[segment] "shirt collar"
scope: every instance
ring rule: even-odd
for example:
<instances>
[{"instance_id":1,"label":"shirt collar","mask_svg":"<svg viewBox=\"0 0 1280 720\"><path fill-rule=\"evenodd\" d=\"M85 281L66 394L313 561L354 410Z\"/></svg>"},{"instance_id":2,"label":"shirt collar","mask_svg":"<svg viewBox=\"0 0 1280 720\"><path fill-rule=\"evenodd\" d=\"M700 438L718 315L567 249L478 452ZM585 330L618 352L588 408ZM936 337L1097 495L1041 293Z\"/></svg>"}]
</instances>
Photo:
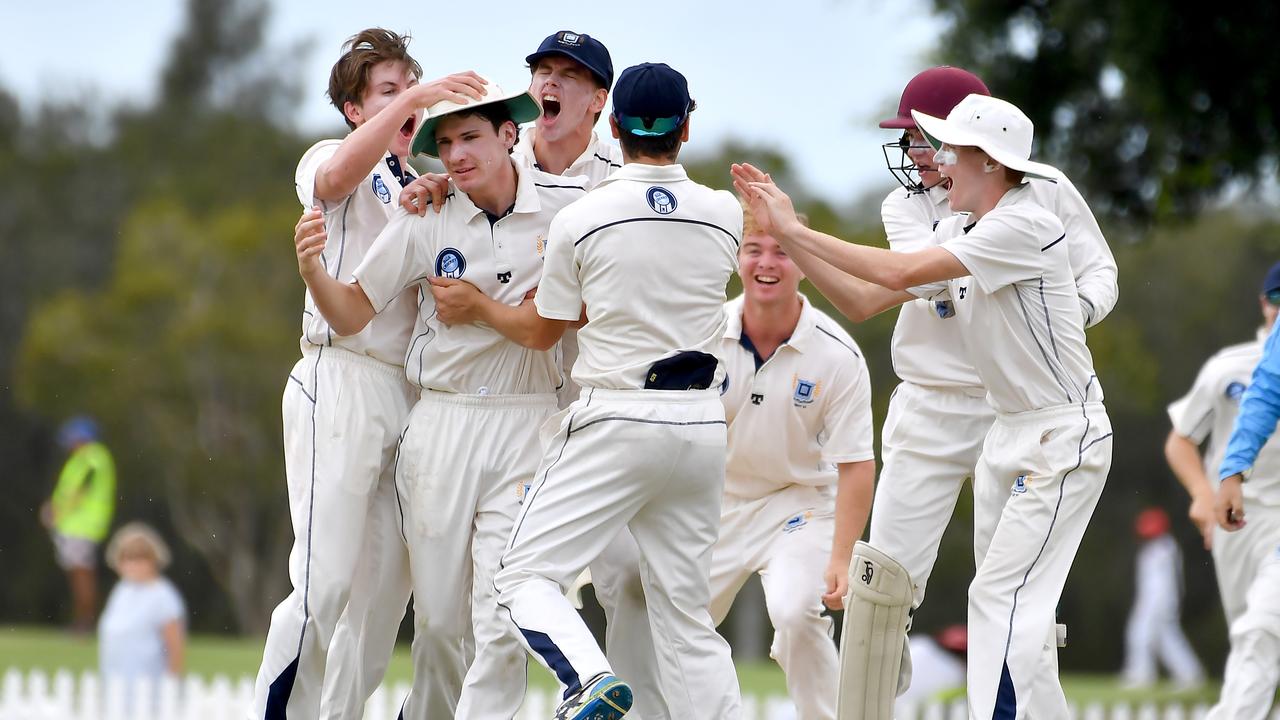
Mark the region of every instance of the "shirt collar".
<instances>
[{"instance_id":1,"label":"shirt collar","mask_svg":"<svg viewBox=\"0 0 1280 720\"><path fill-rule=\"evenodd\" d=\"M532 168L528 168L522 163L511 160L517 175L517 189L515 202L512 213L535 213L541 210L541 205L534 179L530 175ZM483 210L476 206L467 194L456 187L451 180L450 187L454 197L452 201L458 203L459 207L469 222L477 216L484 214Z\"/></svg>"},{"instance_id":2,"label":"shirt collar","mask_svg":"<svg viewBox=\"0 0 1280 720\"><path fill-rule=\"evenodd\" d=\"M784 344L801 352L805 352L809 348L816 328L817 312L808 299L803 293L798 293L802 303L802 309L799 320L790 337ZM742 316L744 301L744 295L738 295L726 305L727 323L723 338L740 341L743 333L742 322Z\"/></svg>"},{"instance_id":3,"label":"shirt collar","mask_svg":"<svg viewBox=\"0 0 1280 720\"><path fill-rule=\"evenodd\" d=\"M674 182L688 180L688 175L681 164L659 165L652 165L641 163L625 163L621 168L615 171L596 187L621 180L629 180L641 182Z\"/></svg>"},{"instance_id":4,"label":"shirt collar","mask_svg":"<svg viewBox=\"0 0 1280 720\"><path fill-rule=\"evenodd\" d=\"M536 134L536 126L530 126L523 131L515 149L523 156L529 166L545 172L538 164L534 149ZM562 175L575 175L581 174L574 169L592 160L598 151L599 145L598 135L594 130L585 149L566 169Z\"/></svg>"}]
</instances>

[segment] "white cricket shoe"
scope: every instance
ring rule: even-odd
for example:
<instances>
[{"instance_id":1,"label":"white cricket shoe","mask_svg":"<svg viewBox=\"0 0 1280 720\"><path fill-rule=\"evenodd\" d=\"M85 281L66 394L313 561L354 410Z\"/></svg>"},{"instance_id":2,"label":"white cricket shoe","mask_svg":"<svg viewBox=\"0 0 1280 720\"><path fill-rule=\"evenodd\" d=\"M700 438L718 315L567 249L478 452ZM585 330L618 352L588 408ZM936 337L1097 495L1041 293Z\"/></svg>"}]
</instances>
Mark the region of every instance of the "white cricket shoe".
<instances>
[{"instance_id":1,"label":"white cricket shoe","mask_svg":"<svg viewBox=\"0 0 1280 720\"><path fill-rule=\"evenodd\" d=\"M632 706L633 698L631 687L613 675L606 673L599 673L588 681L579 691L567 699L558 707L554 716L554 720L619 720L625 716Z\"/></svg>"}]
</instances>

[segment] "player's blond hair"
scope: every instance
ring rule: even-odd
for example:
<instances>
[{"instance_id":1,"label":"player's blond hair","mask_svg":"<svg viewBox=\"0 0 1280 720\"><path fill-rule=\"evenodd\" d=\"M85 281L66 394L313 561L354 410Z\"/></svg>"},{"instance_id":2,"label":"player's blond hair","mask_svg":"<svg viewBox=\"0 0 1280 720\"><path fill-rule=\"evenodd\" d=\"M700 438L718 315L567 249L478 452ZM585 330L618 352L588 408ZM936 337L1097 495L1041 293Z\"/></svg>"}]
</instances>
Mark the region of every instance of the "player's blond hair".
<instances>
[{"instance_id":1,"label":"player's blond hair","mask_svg":"<svg viewBox=\"0 0 1280 720\"><path fill-rule=\"evenodd\" d=\"M744 238L751 235L761 235L766 234L755 220L753 215L746 204L740 200L743 211L743 232L742 234ZM797 212L796 216L804 227L811 227L807 214Z\"/></svg>"},{"instance_id":2,"label":"player's blond hair","mask_svg":"<svg viewBox=\"0 0 1280 720\"><path fill-rule=\"evenodd\" d=\"M362 31L347 40L342 49L342 55L332 68L328 88L328 95L331 102L343 116L348 125L354 130L354 125L346 115L345 106L347 102L359 105L367 88L370 73L373 67L388 61L404 62L415 77L420 78L422 74L421 65L408 53L409 35L400 35L384 28L371 28Z\"/></svg>"}]
</instances>

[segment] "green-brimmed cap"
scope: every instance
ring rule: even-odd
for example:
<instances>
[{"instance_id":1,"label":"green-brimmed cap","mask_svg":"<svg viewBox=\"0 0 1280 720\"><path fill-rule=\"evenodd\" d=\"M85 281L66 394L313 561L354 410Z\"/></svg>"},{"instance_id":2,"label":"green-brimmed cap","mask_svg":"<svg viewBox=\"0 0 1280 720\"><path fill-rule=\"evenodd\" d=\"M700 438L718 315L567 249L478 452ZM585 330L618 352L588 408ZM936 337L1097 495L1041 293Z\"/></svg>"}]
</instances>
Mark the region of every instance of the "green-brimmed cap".
<instances>
[{"instance_id":1,"label":"green-brimmed cap","mask_svg":"<svg viewBox=\"0 0 1280 720\"><path fill-rule=\"evenodd\" d=\"M516 125L535 120L541 113L541 107L533 96L526 90L508 93L503 91L501 87L487 78L483 78L486 82L486 95L481 99L461 104L450 101L441 101L427 109L426 116L415 132L411 142L410 152L414 155L425 154L431 157L438 157L438 150L434 133L434 129L442 117L465 110L469 111L481 106L497 103L502 103L506 105Z\"/></svg>"}]
</instances>

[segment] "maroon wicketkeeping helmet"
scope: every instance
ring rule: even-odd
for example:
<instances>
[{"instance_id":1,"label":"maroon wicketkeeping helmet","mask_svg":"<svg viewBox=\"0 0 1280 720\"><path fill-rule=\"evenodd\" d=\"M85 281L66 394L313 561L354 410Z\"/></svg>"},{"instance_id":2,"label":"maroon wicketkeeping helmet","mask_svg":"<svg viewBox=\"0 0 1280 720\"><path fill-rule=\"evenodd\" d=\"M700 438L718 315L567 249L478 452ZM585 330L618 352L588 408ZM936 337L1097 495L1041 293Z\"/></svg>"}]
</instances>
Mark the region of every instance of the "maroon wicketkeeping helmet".
<instances>
[{"instance_id":1,"label":"maroon wicketkeeping helmet","mask_svg":"<svg viewBox=\"0 0 1280 720\"><path fill-rule=\"evenodd\" d=\"M937 117L945 118L954 106L970 94L990 95L989 89L976 75L960 68L949 66L940 66L925 70L911 79L903 90L896 116L879 122L880 128L908 130L917 127L910 111L915 110ZM888 168L895 178L910 192L921 192L925 190L919 178L918 171L908 155L909 139L905 132L900 139L882 146ZM896 164L892 156L894 150L899 152Z\"/></svg>"}]
</instances>

